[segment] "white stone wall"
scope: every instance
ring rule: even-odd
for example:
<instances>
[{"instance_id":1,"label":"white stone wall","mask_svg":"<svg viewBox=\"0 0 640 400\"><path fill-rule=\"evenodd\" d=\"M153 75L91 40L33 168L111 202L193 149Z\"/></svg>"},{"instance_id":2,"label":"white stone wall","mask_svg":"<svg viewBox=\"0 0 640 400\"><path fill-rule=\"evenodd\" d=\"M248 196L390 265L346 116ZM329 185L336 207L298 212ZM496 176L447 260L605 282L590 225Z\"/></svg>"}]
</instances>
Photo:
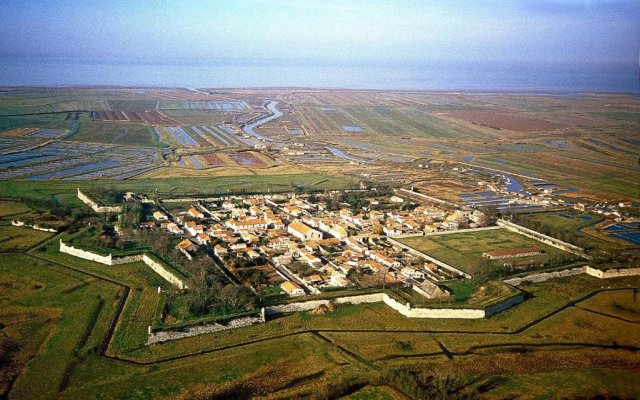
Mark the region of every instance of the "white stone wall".
<instances>
[{"instance_id":1,"label":"white stone wall","mask_svg":"<svg viewBox=\"0 0 640 400\"><path fill-rule=\"evenodd\" d=\"M176 286L180 289L186 289L188 288L181 279L180 279L166 269L159 263L150 258L146 253L142 257L142 261L147 265L154 271L159 275L170 283Z\"/></svg>"},{"instance_id":2,"label":"white stone wall","mask_svg":"<svg viewBox=\"0 0 640 400\"><path fill-rule=\"evenodd\" d=\"M585 268L585 272L590 275L596 277L603 279L628 276L640 275L640 268L627 268L615 269L601 270L592 268L588 266Z\"/></svg>"},{"instance_id":3,"label":"white stone wall","mask_svg":"<svg viewBox=\"0 0 640 400\"><path fill-rule=\"evenodd\" d=\"M384 294L383 300L385 304L397 311L404 316L411 318L435 318L468 319L479 319L485 317L485 311L481 309L446 309L436 308L432 309L428 308L412 308L409 303L404 304L392 298L386 294Z\"/></svg>"},{"instance_id":4,"label":"white stone wall","mask_svg":"<svg viewBox=\"0 0 640 400\"><path fill-rule=\"evenodd\" d=\"M112 265L117 265L131 263L140 261L143 259L143 255L139 254L141 255L126 256L122 257L112 257L111 264Z\"/></svg>"},{"instance_id":5,"label":"white stone wall","mask_svg":"<svg viewBox=\"0 0 640 400\"><path fill-rule=\"evenodd\" d=\"M24 223L26 222L16 220L12 220L11 223L13 226L20 227L25 227L40 231L48 232L57 233L57 229L51 228L43 228L37 225L29 225Z\"/></svg>"},{"instance_id":6,"label":"white stone wall","mask_svg":"<svg viewBox=\"0 0 640 400\"><path fill-rule=\"evenodd\" d=\"M567 243L555 238L521 226L505 220L498 220L497 223L499 226L504 227L512 231L539 241L549 245L582 257L586 259L591 259L580 247Z\"/></svg>"},{"instance_id":7,"label":"white stone wall","mask_svg":"<svg viewBox=\"0 0 640 400\"><path fill-rule=\"evenodd\" d=\"M77 191L77 195L79 199L91 208L97 213L106 213L113 212L117 213L121 212L121 206L100 206L87 196L83 193L82 193L78 187Z\"/></svg>"},{"instance_id":8,"label":"white stone wall","mask_svg":"<svg viewBox=\"0 0 640 400\"><path fill-rule=\"evenodd\" d=\"M100 255L84 250L73 247L66 244L60 239L60 252L68 254L80 258L96 262L107 265L112 265L112 258L111 254L107 256Z\"/></svg>"},{"instance_id":9,"label":"white stone wall","mask_svg":"<svg viewBox=\"0 0 640 400\"><path fill-rule=\"evenodd\" d=\"M314 301L310 301L270 306L264 308L266 316L276 314L296 312L308 311L316 308L322 305L329 305L329 300L316 300Z\"/></svg>"},{"instance_id":10,"label":"white stone wall","mask_svg":"<svg viewBox=\"0 0 640 400\"><path fill-rule=\"evenodd\" d=\"M171 284L176 286L180 289L186 289L188 288L181 279L176 276L159 263L150 258L147 254L143 254L121 257L114 257L110 254L109 256L103 256L65 244L61 239L60 242L60 252L72 255L73 256L111 266L136 262L141 261L143 262L164 279Z\"/></svg>"},{"instance_id":11,"label":"white stone wall","mask_svg":"<svg viewBox=\"0 0 640 400\"><path fill-rule=\"evenodd\" d=\"M521 285L525 281L533 283L543 282L552 279L577 275L586 273L591 276L603 279L618 277L631 276L640 275L640 268L627 268L603 270L597 269L587 266L564 270L542 273L536 273L529 275L509 279L504 281L507 284L515 286Z\"/></svg>"},{"instance_id":12,"label":"white stone wall","mask_svg":"<svg viewBox=\"0 0 640 400\"><path fill-rule=\"evenodd\" d=\"M362 304L369 303L382 302L385 294L381 293L376 293L372 294L344 297L338 298L334 300L334 303L339 304Z\"/></svg>"},{"instance_id":13,"label":"white stone wall","mask_svg":"<svg viewBox=\"0 0 640 400\"><path fill-rule=\"evenodd\" d=\"M432 308L414 308L408 303L403 303L391 297L385 293L375 293L375 294L341 297L330 300L319 300L286 304L275 306L265 307L264 311L266 315L271 315L285 313L306 311L314 309L321 305L326 305L331 301L337 304L358 304L382 302L402 315L411 318L442 318L479 319L499 312L511 307L524 301L524 296L520 294L512 297L487 309L488 311L481 309L454 309Z\"/></svg>"},{"instance_id":14,"label":"white stone wall","mask_svg":"<svg viewBox=\"0 0 640 400\"><path fill-rule=\"evenodd\" d=\"M486 227L473 228L463 229L451 230L445 231L433 232L425 233L424 237L425 236L435 236L452 234L461 233L474 232L492 230L498 229L502 229L502 227L500 226L490 226Z\"/></svg>"}]
</instances>

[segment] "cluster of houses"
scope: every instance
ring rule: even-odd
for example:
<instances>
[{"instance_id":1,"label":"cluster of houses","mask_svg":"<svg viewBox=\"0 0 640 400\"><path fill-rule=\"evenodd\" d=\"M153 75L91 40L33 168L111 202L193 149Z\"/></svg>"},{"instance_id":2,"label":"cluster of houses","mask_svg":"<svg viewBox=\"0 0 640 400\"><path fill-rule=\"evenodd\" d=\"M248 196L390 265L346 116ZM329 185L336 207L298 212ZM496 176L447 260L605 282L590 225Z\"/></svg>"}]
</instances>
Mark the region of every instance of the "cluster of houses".
<instances>
[{"instance_id":1,"label":"cluster of houses","mask_svg":"<svg viewBox=\"0 0 640 400\"><path fill-rule=\"evenodd\" d=\"M423 282L444 280L450 277L449 273L419 257L410 254L389 241L387 237L429 231L457 229L460 225L475 226L480 216L471 210L447 211L436 207L413 204L407 208L409 201L397 196L369 199L368 206L354 211L346 203L336 210L328 211L326 203L301 196L285 195L266 195L262 196L231 197L205 204L196 204L187 209L173 214L159 210L152 214L154 221L143 222L140 228L153 229L161 228L184 239L175 247L190 260L203 245L231 270L248 266L267 265L281 278L280 289L292 296L318 292L324 288L351 286L354 273L378 277L380 282L402 282L424 287Z\"/></svg>"}]
</instances>

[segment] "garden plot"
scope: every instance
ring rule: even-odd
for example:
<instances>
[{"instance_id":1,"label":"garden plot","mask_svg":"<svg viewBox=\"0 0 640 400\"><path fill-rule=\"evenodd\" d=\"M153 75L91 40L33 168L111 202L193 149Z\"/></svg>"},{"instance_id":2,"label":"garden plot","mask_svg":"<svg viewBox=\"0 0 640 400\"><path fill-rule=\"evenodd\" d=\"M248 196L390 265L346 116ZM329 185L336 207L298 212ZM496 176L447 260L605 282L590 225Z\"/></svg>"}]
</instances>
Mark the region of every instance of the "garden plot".
<instances>
[{"instance_id":1,"label":"garden plot","mask_svg":"<svg viewBox=\"0 0 640 400\"><path fill-rule=\"evenodd\" d=\"M225 165L227 162L224 160L222 158L219 154L215 153L208 153L206 154L201 154L197 157L199 157L204 160L205 164L208 166L212 166L212 167Z\"/></svg>"},{"instance_id":2,"label":"garden plot","mask_svg":"<svg viewBox=\"0 0 640 400\"><path fill-rule=\"evenodd\" d=\"M76 175L89 171L100 170L103 168L111 167L118 164L123 161L109 160L101 160L103 161L98 161L87 164L80 165L65 169L56 171L54 171L39 175L29 177L28 180L40 180L55 179L69 176Z\"/></svg>"},{"instance_id":3,"label":"garden plot","mask_svg":"<svg viewBox=\"0 0 640 400\"><path fill-rule=\"evenodd\" d=\"M0 179L8 179L22 177L29 175L32 175L47 171L55 170L57 169L79 164L85 161L83 159L75 158L65 159L48 163L34 165L18 168L0 171Z\"/></svg>"},{"instance_id":4,"label":"garden plot","mask_svg":"<svg viewBox=\"0 0 640 400\"><path fill-rule=\"evenodd\" d=\"M611 237L627 242L633 245L640 245L640 222L631 222L627 223L620 223L609 226L605 228L605 232Z\"/></svg>"},{"instance_id":5,"label":"garden plot","mask_svg":"<svg viewBox=\"0 0 640 400\"><path fill-rule=\"evenodd\" d=\"M166 101L164 100L159 102L158 109L175 109L198 110L226 111L230 112L237 111L245 111L250 108L244 102L238 101L202 101L204 100L196 101Z\"/></svg>"},{"instance_id":6,"label":"garden plot","mask_svg":"<svg viewBox=\"0 0 640 400\"><path fill-rule=\"evenodd\" d=\"M185 147L200 147L200 145L186 132L180 127L166 127L167 132L181 145Z\"/></svg>"},{"instance_id":7,"label":"garden plot","mask_svg":"<svg viewBox=\"0 0 640 400\"><path fill-rule=\"evenodd\" d=\"M198 156L192 155L190 156L186 156L180 157L179 162L178 162L181 167L191 167L197 169L202 169L204 168L202 164L198 158Z\"/></svg>"},{"instance_id":8,"label":"garden plot","mask_svg":"<svg viewBox=\"0 0 640 400\"><path fill-rule=\"evenodd\" d=\"M54 139L62 136L69 132L67 131L69 130L53 129L40 129L28 135L31 137L34 137L46 139Z\"/></svg>"},{"instance_id":9,"label":"garden plot","mask_svg":"<svg viewBox=\"0 0 640 400\"><path fill-rule=\"evenodd\" d=\"M63 179L68 180L87 180L101 178L110 176L115 174L119 175L128 171L137 170L143 168L149 168L150 164L144 160L140 162L117 166L109 168L101 169L95 171L69 177Z\"/></svg>"},{"instance_id":10,"label":"garden plot","mask_svg":"<svg viewBox=\"0 0 640 400\"><path fill-rule=\"evenodd\" d=\"M120 174L112 176L111 179L124 180L150 171L160 167L159 165L152 165L154 166L149 166L133 170Z\"/></svg>"},{"instance_id":11,"label":"garden plot","mask_svg":"<svg viewBox=\"0 0 640 400\"><path fill-rule=\"evenodd\" d=\"M525 115L519 115L492 111L457 111L449 112L443 115L450 117L497 130L504 129L519 132L528 132L549 131L566 128L568 125L545 120L538 118Z\"/></svg>"},{"instance_id":12,"label":"garden plot","mask_svg":"<svg viewBox=\"0 0 640 400\"><path fill-rule=\"evenodd\" d=\"M124 122L143 123L153 125L178 125L177 121L170 118L157 111L93 111L92 116L93 120L97 122Z\"/></svg>"},{"instance_id":13,"label":"garden plot","mask_svg":"<svg viewBox=\"0 0 640 400\"><path fill-rule=\"evenodd\" d=\"M24 157L10 161L4 162L0 162L0 169L5 168L15 168L20 167L47 162L62 158L63 157L52 155L48 155L34 154L28 157ZM23 152L19 154L24 154Z\"/></svg>"},{"instance_id":14,"label":"garden plot","mask_svg":"<svg viewBox=\"0 0 640 400\"><path fill-rule=\"evenodd\" d=\"M262 160L262 158L253 152L239 152L230 154L230 157L239 165L245 167L263 167L268 166L266 162Z\"/></svg>"}]
</instances>

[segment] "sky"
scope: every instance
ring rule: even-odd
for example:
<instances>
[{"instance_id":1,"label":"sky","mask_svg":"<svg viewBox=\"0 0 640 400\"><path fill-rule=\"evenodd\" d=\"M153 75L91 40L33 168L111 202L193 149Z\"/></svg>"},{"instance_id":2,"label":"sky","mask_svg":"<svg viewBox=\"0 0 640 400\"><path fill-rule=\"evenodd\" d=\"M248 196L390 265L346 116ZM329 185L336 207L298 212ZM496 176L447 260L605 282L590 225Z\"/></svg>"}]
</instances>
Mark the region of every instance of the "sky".
<instances>
[{"instance_id":1,"label":"sky","mask_svg":"<svg viewBox=\"0 0 640 400\"><path fill-rule=\"evenodd\" d=\"M98 1L54 0L39 1L21 0L1 0L0 57L68 57L92 60L154 61L191 60L254 60L258 59L297 60L304 62L421 62L449 60L477 62L514 61L553 63L638 63L640 44L640 1L636 0L456 0L452 1L410 0L385 1L381 0L225 0L221 1L107 0Z\"/></svg>"}]
</instances>

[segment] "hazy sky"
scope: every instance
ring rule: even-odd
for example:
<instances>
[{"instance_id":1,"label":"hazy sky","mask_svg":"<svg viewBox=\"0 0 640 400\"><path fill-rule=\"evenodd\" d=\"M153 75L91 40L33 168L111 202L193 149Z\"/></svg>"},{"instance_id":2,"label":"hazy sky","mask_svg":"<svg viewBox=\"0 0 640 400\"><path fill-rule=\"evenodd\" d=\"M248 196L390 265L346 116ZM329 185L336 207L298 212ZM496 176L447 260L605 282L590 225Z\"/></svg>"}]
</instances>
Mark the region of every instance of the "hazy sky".
<instances>
[{"instance_id":1,"label":"hazy sky","mask_svg":"<svg viewBox=\"0 0 640 400\"><path fill-rule=\"evenodd\" d=\"M640 0L501 0L457 1L399 0L395 1L369 0L259 0L187 1L113 0L103 1L49 0L45 1L0 0L0 57L17 56L67 56L91 59L159 59L165 61L184 58L221 59L252 59L256 58L343 61L425 61L434 60L588 62L611 63L637 63L640 49Z\"/></svg>"}]
</instances>

